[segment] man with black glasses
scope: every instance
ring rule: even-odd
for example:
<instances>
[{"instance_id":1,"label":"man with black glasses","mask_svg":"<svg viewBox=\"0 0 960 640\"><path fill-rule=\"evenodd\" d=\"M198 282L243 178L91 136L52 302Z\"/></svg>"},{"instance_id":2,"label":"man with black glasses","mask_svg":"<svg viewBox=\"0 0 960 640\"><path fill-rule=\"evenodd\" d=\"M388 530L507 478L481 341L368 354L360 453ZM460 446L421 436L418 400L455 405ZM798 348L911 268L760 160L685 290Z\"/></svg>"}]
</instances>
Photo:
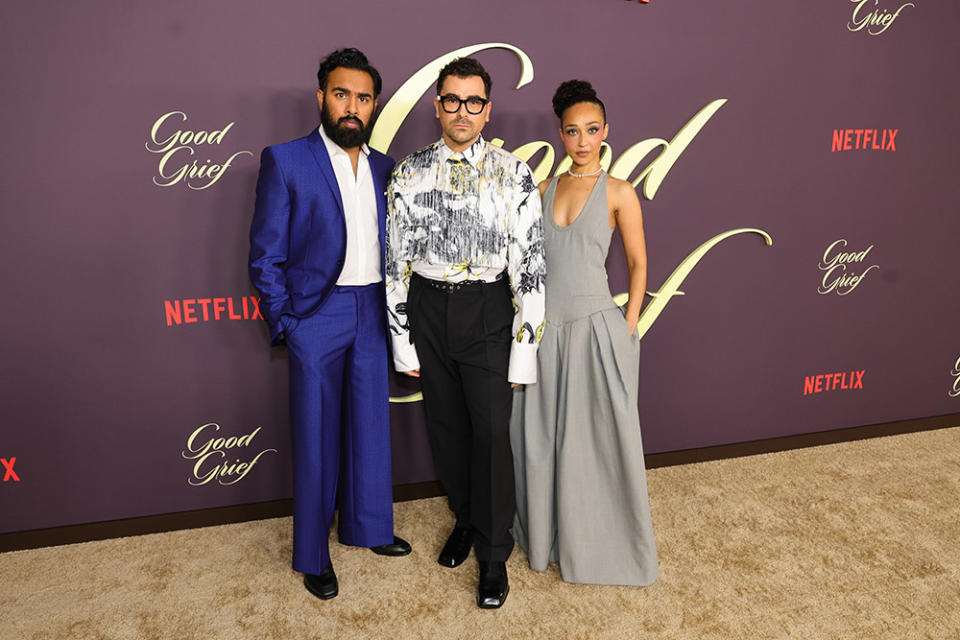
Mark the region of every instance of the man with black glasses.
<instances>
[{"instance_id":1,"label":"man with black glasses","mask_svg":"<svg viewBox=\"0 0 960 640\"><path fill-rule=\"evenodd\" d=\"M515 513L515 488L509 430L513 386L536 382L536 353L543 327L545 270L540 200L531 170L522 160L482 139L481 131L490 118L490 77L478 61L459 57L440 70L435 107L442 131L441 140L408 156L396 166L388 192L386 268L387 304L396 370L421 378L427 424L435 468L457 520L437 562L448 567L460 566L474 545L479 563L478 607L499 608L509 592L505 563L515 544L509 530Z\"/></svg>"}]
</instances>

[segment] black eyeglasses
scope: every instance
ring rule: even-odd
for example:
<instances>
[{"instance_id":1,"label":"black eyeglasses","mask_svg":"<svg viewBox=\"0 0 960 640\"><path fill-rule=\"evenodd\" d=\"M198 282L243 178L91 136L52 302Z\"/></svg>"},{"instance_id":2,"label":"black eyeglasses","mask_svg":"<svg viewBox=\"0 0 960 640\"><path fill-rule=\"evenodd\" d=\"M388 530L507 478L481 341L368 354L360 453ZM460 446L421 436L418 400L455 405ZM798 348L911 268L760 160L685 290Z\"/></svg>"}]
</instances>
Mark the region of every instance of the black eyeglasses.
<instances>
[{"instance_id":1,"label":"black eyeglasses","mask_svg":"<svg viewBox=\"0 0 960 640\"><path fill-rule=\"evenodd\" d=\"M476 115L482 112L489 100L478 96L472 96L462 99L453 94L447 94L438 97L443 110L448 113L457 113L460 109L461 105L465 105L467 113Z\"/></svg>"}]
</instances>

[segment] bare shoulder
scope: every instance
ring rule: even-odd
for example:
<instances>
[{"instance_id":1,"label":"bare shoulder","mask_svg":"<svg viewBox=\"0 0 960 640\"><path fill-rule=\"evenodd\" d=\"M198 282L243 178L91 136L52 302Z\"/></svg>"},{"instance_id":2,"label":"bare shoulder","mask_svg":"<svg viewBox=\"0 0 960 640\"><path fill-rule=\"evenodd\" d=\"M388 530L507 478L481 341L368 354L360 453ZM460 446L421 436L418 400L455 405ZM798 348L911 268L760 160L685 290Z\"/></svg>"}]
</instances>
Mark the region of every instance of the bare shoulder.
<instances>
[{"instance_id":1,"label":"bare shoulder","mask_svg":"<svg viewBox=\"0 0 960 640\"><path fill-rule=\"evenodd\" d=\"M635 206L639 206L639 199L632 183L628 181L608 176L607 187L608 200L616 210L621 210L628 207Z\"/></svg>"},{"instance_id":2,"label":"bare shoulder","mask_svg":"<svg viewBox=\"0 0 960 640\"><path fill-rule=\"evenodd\" d=\"M541 181L538 185L538 189L541 197L543 196L551 181L551 177Z\"/></svg>"},{"instance_id":3,"label":"bare shoulder","mask_svg":"<svg viewBox=\"0 0 960 640\"><path fill-rule=\"evenodd\" d=\"M608 195L620 198L636 198L636 192L632 184L628 181L618 178L613 177L608 175L607 182Z\"/></svg>"}]
</instances>

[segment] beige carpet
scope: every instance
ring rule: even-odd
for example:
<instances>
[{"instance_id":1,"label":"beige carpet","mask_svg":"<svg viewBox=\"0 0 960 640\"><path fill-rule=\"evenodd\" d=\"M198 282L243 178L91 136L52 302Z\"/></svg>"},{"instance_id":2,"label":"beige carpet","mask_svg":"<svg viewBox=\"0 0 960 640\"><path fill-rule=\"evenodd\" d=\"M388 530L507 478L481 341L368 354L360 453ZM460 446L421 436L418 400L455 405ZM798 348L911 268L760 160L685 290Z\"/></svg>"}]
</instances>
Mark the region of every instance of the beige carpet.
<instances>
[{"instance_id":1,"label":"beige carpet","mask_svg":"<svg viewBox=\"0 0 960 640\"><path fill-rule=\"evenodd\" d=\"M308 594L290 568L291 521L287 518L12 553L0 554L0 640L160 638L168 639L295 640L318 638L512 638L822 639L960 640L960 428L948 429L760 456L653 470L648 474L662 578L650 588L567 585L554 569L542 574L530 571L518 549L509 562L512 592L503 610L482 612L474 604L476 562L472 559L454 571L437 566L434 558L451 522L442 498L396 504L397 531L412 542L415 552L406 558L380 558L365 550L333 545L333 558L340 580L340 597L323 603Z\"/></svg>"}]
</instances>

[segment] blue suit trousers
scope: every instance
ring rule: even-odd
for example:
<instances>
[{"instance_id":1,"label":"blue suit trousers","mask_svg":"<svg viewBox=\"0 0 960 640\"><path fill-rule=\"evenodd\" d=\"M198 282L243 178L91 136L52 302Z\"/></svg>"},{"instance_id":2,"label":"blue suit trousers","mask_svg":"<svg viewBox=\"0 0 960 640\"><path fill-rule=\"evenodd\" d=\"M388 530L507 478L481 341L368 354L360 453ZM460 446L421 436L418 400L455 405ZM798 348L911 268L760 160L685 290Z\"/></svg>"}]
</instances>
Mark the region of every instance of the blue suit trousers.
<instances>
[{"instance_id":1,"label":"blue suit trousers","mask_svg":"<svg viewBox=\"0 0 960 640\"><path fill-rule=\"evenodd\" d=\"M294 469L294 513L293 568L298 572L320 574L330 562L328 539L335 508L339 508L338 536L342 544L367 547L393 543L392 483L389 426L388 356L383 282L360 287L337 285L315 314L302 318L292 318L286 332L290 369L291 414Z\"/></svg>"}]
</instances>

